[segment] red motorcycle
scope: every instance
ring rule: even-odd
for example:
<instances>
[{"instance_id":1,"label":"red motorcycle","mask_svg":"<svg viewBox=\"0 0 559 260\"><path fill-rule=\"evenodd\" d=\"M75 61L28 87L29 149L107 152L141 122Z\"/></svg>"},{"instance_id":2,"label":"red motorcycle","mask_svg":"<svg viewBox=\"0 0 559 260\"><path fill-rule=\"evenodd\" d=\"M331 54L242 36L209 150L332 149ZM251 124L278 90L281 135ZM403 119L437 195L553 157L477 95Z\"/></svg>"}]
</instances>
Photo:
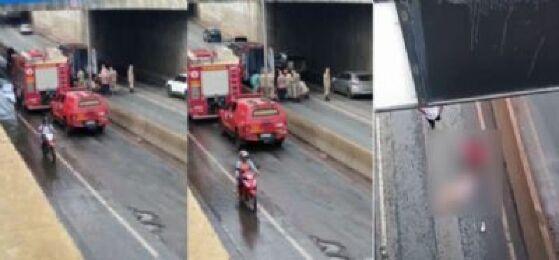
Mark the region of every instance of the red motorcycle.
<instances>
[{"instance_id":1,"label":"red motorcycle","mask_svg":"<svg viewBox=\"0 0 559 260\"><path fill-rule=\"evenodd\" d=\"M239 202L245 204L251 211L256 212L257 210L257 189L256 174L251 171L247 171L241 174L241 184L238 189Z\"/></svg>"},{"instance_id":2,"label":"red motorcycle","mask_svg":"<svg viewBox=\"0 0 559 260\"><path fill-rule=\"evenodd\" d=\"M56 153L54 148L55 146L54 134L50 133L48 134L44 134L42 137L42 148L43 158L47 159L51 161L51 163L55 163L56 161Z\"/></svg>"}]
</instances>

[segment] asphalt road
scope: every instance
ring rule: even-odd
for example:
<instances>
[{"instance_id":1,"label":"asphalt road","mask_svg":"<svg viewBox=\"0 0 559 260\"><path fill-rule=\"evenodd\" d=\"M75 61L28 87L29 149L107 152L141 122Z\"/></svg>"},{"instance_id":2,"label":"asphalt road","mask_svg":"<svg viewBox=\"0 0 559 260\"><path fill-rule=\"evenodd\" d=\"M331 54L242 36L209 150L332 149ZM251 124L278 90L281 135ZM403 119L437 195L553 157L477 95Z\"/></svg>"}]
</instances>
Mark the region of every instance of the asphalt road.
<instances>
[{"instance_id":1,"label":"asphalt road","mask_svg":"<svg viewBox=\"0 0 559 260\"><path fill-rule=\"evenodd\" d=\"M329 103L324 101L320 92L316 90L319 86L310 86L312 91L310 99L298 103L289 101L283 103L284 106L305 117L314 124L322 126L340 135L369 150L373 150L372 133L373 126L372 113L372 102L370 98L363 97L351 99L336 93L331 93L332 99ZM205 48L220 44L212 43L205 43L203 40L203 27L191 20L188 24L188 44L189 48Z\"/></svg>"},{"instance_id":2,"label":"asphalt road","mask_svg":"<svg viewBox=\"0 0 559 260\"><path fill-rule=\"evenodd\" d=\"M59 158L55 165L43 160L37 135L31 129L37 127L42 117L42 113L26 113L19 116L17 121L4 121L8 133L47 196L58 216L84 255L88 259L152 259L157 256L163 259L184 259L186 255L186 211L185 207L186 199L184 170L174 166L147 150L135 137L127 136L124 131L108 127L103 135L94 135L84 132L68 137L58 128L56 139Z\"/></svg>"},{"instance_id":3,"label":"asphalt road","mask_svg":"<svg viewBox=\"0 0 559 260\"><path fill-rule=\"evenodd\" d=\"M433 185L438 177L431 174L428 162L435 161L439 158L432 158L433 154L427 152L427 146L438 138L437 132L429 130L425 121L418 111L408 110L380 114L380 155L379 204L377 234L378 246L384 246L385 253L391 259L513 259L513 251L515 259L526 259L526 254L522 242L509 188L506 183L501 183L503 187L502 196L504 204L497 200L491 200L489 196L480 193L473 206L465 212L449 216L443 216L435 213L430 199L432 195L445 197L445 194L434 194ZM467 131L481 130L476 106L469 104L448 106L444 108L441 123L436 127L443 133L459 135ZM495 129L490 110L482 109L483 118L487 129ZM503 169L498 169L494 174L504 174ZM482 191L491 191L498 188L493 187ZM482 222L485 222L485 232L481 228ZM448 146L447 150L452 151L453 146Z\"/></svg>"},{"instance_id":4,"label":"asphalt road","mask_svg":"<svg viewBox=\"0 0 559 260\"><path fill-rule=\"evenodd\" d=\"M102 135L93 135L83 132L67 137L59 127L56 138L59 157L56 165L52 165L42 159L38 138L32 129L36 129L44 113L24 113L16 115L10 105L0 98L0 106L2 122L11 138L36 178L65 227L87 259L153 259L157 257L164 259L185 259L186 255L186 178L184 166L177 165L146 145L138 138L129 135L123 130L109 126ZM47 46L56 46L56 44L38 35L21 36L14 28L0 27L1 41L12 45L19 50L25 50Z\"/></svg>"},{"instance_id":5,"label":"asphalt road","mask_svg":"<svg viewBox=\"0 0 559 260\"><path fill-rule=\"evenodd\" d=\"M288 259L297 259L308 253L312 258L321 258L327 255L353 259L363 259L371 256L372 209L370 201L371 185L355 173L291 136L280 149L276 150L263 147L254 147L251 151L254 160L263 173L259 179L259 202L263 209L255 216L237 204L232 172L237 155L237 151L229 139L221 135L216 121L189 123L189 155L188 178L189 185L197 195L225 244L234 257L246 259L265 259L272 256ZM166 97L166 93L163 89L140 85L133 95L125 93L111 97L111 102L116 102L174 131L182 133L186 124L186 103L183 99Z\"/></svg>"}]
</instances>

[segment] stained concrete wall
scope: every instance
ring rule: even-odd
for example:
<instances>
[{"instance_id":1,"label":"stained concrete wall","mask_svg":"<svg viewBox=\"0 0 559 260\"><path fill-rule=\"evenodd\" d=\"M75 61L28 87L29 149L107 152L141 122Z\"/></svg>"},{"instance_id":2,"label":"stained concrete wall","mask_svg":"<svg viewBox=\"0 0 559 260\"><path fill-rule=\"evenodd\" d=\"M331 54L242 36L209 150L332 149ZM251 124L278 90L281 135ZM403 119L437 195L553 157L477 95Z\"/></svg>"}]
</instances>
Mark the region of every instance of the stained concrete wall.
<instances>
[{"instance_id":1,"label":"stained concrete wall","mask_svg":"<svg viewBox=\"0 0 559 260\"><path fill-rule=\"evenodd\" d=\"M137 79L160 84L167 78L185 70L186 61L186 45L188 12L184 11L91 11L90 16L91 44L97 51L99 66L103 62L107 62L115 66L120 76L125 74L127 64L134 64Z\"/></svg>"},{"instance_id":2,"label":"stained concrete wall","mask_svg":"<svg viewBox=\"0 0 559 260\"><path fill-rule=\"evenodd\" d=\"M262 29L261 7L258 0L247 0L245 1L211 2L212 3L198 3L196 7L198 20L203 26L208 27L215 26L221 29L225 37L229 36L246 35L250 41L262 41Z\"/></svg>"},{"instance_id":3,"label":"stained concrete wall","mask_svg":"<svg viewBox=\"0 0 559 260\"><path fill-rule=\"evenodd\" d=\"M86 43L87 38L86 33L87 29L85 12L80 10L65 10L63 11L35 11L31 12L32 21L35 31L57 42L72 43Z\"/></svg>"},{"instance_id":4,"label":"stained concrete wall","mask_svg":"<svg viewBox=\"0 0 559 260\"><path fill-rule=\"evenodd\" d=\"M372 71L372 4L332 4L316 3L312 4L304 3L271 3L266 6L267 12L269 43L276 50L291 50L307 58L307 65L314 75L309 75L317 81L321 80L321 74L325 67L330 66L335 73L344 70L363 70Z\"/></svg>"}]
</instances>

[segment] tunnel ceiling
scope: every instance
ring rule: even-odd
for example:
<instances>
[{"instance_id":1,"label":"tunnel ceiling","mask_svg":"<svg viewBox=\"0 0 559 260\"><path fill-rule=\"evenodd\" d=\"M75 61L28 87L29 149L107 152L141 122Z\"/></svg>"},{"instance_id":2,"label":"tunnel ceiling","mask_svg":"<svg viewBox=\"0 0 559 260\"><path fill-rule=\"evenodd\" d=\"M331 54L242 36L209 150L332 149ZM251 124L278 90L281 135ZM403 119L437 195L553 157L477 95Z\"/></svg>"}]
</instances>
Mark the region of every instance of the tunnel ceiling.
<instances>
[{"instance_id":1,"label":"tunnel ceiling","mask_svg":"<svg viewBox=\"0 0 559 260\"><path fill-rule=\"evenodd\" d=\"M74 9L97 10L187 10L188 0L116 0L48 0L5 0L0 5L0 9L7 11L27 11L50 10L65 10Z\"/></svg>"}]
</instances>

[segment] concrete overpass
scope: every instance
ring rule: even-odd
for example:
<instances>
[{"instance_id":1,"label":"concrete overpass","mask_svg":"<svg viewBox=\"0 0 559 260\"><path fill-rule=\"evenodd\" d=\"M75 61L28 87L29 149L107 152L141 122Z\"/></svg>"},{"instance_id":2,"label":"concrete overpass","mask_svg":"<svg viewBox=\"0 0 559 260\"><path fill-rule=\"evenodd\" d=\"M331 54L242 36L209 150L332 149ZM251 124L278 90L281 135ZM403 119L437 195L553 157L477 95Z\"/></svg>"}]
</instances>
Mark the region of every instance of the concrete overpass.
<instances>
[{"instance_id":1,"label":"concrete overpass","mask_svg":"<svg viewBox=\"0 0 559 260\"><path fill-rule=\"evenodd\" d=\"M186 10L188 5L188 0L5 0L0 5L0 9L7 11L27 11L50 10L144 10L148 9L155 10Z\"/></svg>"}]
</instances>

